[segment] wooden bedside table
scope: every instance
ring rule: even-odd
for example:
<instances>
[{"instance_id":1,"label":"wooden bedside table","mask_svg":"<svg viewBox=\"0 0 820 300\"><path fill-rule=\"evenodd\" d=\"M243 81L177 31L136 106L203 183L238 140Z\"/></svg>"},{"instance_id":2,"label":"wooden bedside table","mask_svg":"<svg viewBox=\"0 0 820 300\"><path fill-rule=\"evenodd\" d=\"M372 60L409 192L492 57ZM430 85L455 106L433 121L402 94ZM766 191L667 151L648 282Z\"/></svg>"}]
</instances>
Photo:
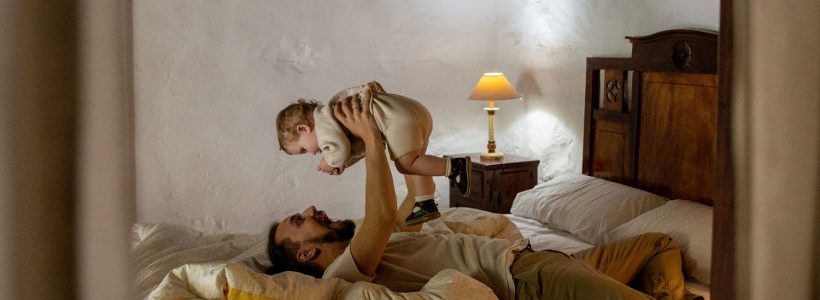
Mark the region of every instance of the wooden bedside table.
<instances>
[{"instance_id":1,"label":"wooden bedside table","mask_svg":"<svg viewBox=\"0 0 820 300\"><path fill-rule=\"evenodd\" d=\"M447 155L453 157L461 157L469 155L472 161L472 183L469 197L462 197L457 187L450 185L450 207L469 207L497 213L509 213L513 201L517 193L534 187L537 183L537 168L539 161L509 154L505 154L503 160L481 160L479 153L463 154Z\"/></svg>"}]
</instances>

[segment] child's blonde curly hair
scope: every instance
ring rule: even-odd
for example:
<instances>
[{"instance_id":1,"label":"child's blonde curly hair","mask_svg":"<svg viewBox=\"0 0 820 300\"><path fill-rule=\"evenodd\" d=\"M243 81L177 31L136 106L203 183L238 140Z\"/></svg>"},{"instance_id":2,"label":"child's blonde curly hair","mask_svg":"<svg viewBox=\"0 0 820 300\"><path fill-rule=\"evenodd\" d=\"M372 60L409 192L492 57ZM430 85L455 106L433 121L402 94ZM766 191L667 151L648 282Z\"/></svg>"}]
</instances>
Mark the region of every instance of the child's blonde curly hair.
<instances>
[{"instance_id":1,"label":"child's blonde curly hair","mask_svg":"<svg viewBox=\"0 0 820 300\"><path fill-rule=\"evenodd\" d=\"M280 150L284 151L284 143L293 142L298 138L297 127L299 125L307 125L311 128L314 128L314 120L313 113L319 102L315 100L307 100L300 97L297 101L289 105L278 113L276 120L277 133Z\"/></svg>"}]
</instances>

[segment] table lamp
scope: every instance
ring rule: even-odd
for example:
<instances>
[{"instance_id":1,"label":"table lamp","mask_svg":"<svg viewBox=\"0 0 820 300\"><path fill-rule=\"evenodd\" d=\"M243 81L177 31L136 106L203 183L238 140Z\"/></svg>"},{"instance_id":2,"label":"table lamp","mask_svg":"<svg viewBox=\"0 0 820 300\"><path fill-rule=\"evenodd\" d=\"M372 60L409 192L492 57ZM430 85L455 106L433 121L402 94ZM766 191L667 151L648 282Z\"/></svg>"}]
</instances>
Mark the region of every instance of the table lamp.
<instances>
[{"instance_id":1,"label":"table lamp","mask_svg":"<svg viewBox=\"0 0 820 300\"><path fill-rule=\"evenodd\" d=\"M468 98L471 100L480 100L489 101L489 106L483 109L488 112L489 122L489 138L487 146L487 151L480 154L480 159L491 160L503 159L503 153L495 150L496 148L494 137L494 118L495 112L500 109L494 106L494 101L499 100L512 100L521 98L506 78L502 73L485 73L476 84L472 93Z\"/></svg>"}]
</instances>

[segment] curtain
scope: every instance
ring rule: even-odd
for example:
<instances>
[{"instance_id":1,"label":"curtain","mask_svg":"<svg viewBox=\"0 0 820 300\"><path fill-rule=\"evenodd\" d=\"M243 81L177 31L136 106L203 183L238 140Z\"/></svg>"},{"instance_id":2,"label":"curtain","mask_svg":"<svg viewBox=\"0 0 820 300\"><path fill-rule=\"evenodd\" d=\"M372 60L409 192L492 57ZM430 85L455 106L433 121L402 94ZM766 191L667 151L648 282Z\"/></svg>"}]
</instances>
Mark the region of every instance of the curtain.
<instances>
[{"instance_id":1,"label":"curtain","mask_svg":"<svg viewBox=\"0 0 820 300\"><path fill-rule=\"evenodd\" d=\"M820 227L818 220L820 208L818 189L820 181L820 53L820 2L812 0L775 1L762 0L734 1L734 62L732 86L734 155L736 168L737 248L738 299L820 299L820 258L818 254Z\"/></svg>"},{"instance_id":2,"label":"curtain","mask_svg":"<svg viewBox=\"0 0 820 300\"><path fill-rule=\"evenodd\" d=\"M131 299L129 240L130 227L134 220L133 147L133 105L131 88L130 1L55 1L35 0L3 1L0 8L0 242L0 299Z\"/></svg>"}]
</instances>

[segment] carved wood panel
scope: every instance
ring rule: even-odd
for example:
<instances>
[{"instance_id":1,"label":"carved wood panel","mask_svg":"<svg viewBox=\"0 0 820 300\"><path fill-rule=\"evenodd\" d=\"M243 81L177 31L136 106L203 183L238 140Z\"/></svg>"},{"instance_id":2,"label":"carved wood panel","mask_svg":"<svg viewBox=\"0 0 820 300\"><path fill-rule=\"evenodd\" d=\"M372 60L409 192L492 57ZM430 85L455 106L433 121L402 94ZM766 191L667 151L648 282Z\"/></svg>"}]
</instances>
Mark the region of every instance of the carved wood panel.
<instances>
[{"instance_id":1,"label":"carved wood panel","mask_svg":"<svg viewBox=\"0 0 820 300\"><path fill-rule=\"evenodd\" d=\"M625 73L623 70L604 70L604 85L601 93L603 96L603 109L616 112L622 112L624 107Z\"/></svg>"},{"instance_id":2,"label":"carved wood panel","mask_svg":"<svg viewBox=\"0 0 820 300\"><path fill-rule=\"evenodd\" d=\"M615 114L606 114L600 112L594 122L594 135L595 145L593 149L590 174L592 176L626 184L631 185L633 181L633 152L631 149L630 127L625 114L617 114L623 117L615 117Z\"/></svg>"},{"instance_id":3,"label":"carved wood panel","mask_svg":"<svg viewBox=\"0 0 820 300\"><path fill-rule=\"evenodd\" d=\"M639 152L637 164L637 183L638 187L669 197L696 201L711 205L715 194L716 140L717 110L717 79L715 75L705 74L653 73L643 73L643 89L638 148Z\"/></svg>"}]
</instances>

